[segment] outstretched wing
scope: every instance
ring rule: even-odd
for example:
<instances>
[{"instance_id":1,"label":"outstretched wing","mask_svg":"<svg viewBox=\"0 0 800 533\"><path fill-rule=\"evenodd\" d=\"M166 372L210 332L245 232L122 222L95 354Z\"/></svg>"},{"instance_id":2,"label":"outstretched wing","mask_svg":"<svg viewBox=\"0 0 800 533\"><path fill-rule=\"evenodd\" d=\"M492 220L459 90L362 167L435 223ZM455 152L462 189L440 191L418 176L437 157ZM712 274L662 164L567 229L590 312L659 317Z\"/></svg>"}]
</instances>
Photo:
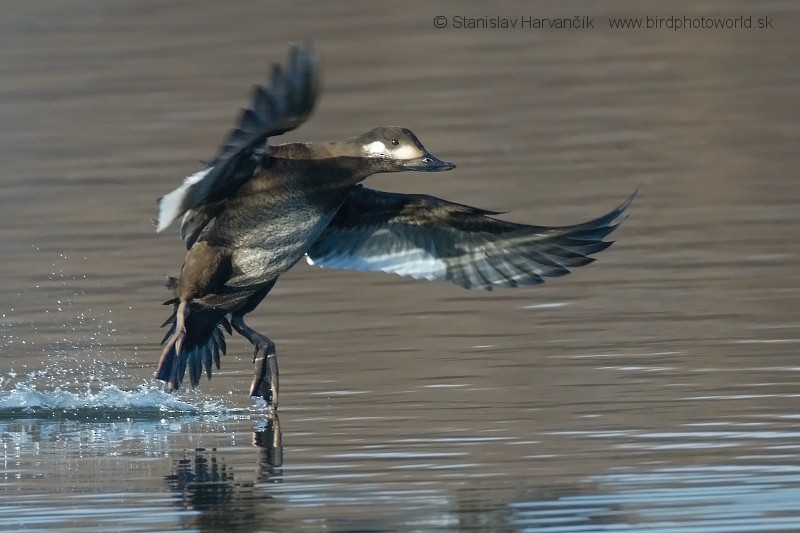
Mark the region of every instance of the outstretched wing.
<instances>
[{"instance_id":1,"label":"outstretched wing","mask_svg":"<svg viewBox=\"0 0 800 533\"><path fill-rule=\"evenodd\" d=\"M634 199L635 193L616 209L601 217L578 225L558 227L534 226L511 223L493 218L497 213L446 201L432 196L390 193L355 187L332 222L307 253L308 262L322 267L387 272L428 280L448 280L463 287L490 290L494 287L512 287L542 283L543 277L567 275L569 268L584 265L594 261L590 256L610 246L611 242L602 240L618 226L617 221Z\"/></svg>"},{"instance_id":2,"label":"outstretched wing","mask_svg":"<svg viewBox=\"0 0 800 533\"><path fill-rule=\"evenodd\" d=\"M221 201L236 190L256 172L265 151L265 144L268 137L279 135L296 128L308 118L314 107L318 92L318 81L313 50L309 44L291 44L289 52L289 60L286 69L278 64L272 66L269 86L255 86L250 107L242 111L237 127L230 132L219 153L207 168L187 178L180 187L160 198L157 231L162 231L176 219L188 211L204 211L204 206ZM199 233L198 223L208 217L202 214L198 218L190 213L188 227L181 228L183 238Z\"/></svg>"}]
</instances>

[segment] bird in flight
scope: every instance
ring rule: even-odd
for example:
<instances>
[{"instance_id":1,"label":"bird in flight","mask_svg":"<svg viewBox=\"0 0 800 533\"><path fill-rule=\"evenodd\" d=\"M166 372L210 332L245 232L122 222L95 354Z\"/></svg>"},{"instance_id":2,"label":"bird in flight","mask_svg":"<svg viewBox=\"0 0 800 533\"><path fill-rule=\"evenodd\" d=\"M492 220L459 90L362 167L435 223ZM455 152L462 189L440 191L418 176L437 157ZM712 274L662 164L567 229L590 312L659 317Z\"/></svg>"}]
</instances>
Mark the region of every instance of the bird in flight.
<instances>
[{"instance_id":1,"label":"bird in flight","mask_svg":"<svg viewBox=\"0 0 800 533\"><path fill-rule=\"evenodd\" d=\"M278 408L279 376L275 343L246 324L243 317L255 309L271 290L279 276L303 259L319 267L387 272L424 280L446 280L462 287L488 290L540 284L544 278L567 274L570 268L591 263L591 256L612 244L603 240L615 227L634 197L600 218L572 226L550 227L514 223L495 218L498 213L448 201L428 195L385 192L366 188L360 183L372 174L404 171L437 172L451 170L456 166L433 156L410 130L400 127L379 127L346 140L317 144L305 143L271 144L268 140L299 127L311 114L317 100L319 83L314 52L309 44L291 44L287 66L273 64L267 85L254 87L250 107L244 110L216 157L204 169L186 178L181 185L158 200L157 232L182 217L180 233L188 251L179 276L169 278L167 285L174 297L164 304L173 306L156 375L169 393L180 388L187 370L192 387L198 384L204 370L209 379L227 348L223 331L242 334L254 347L254 375L249 395L263 397L271 408Z\"/></svg>"}]
</instances>

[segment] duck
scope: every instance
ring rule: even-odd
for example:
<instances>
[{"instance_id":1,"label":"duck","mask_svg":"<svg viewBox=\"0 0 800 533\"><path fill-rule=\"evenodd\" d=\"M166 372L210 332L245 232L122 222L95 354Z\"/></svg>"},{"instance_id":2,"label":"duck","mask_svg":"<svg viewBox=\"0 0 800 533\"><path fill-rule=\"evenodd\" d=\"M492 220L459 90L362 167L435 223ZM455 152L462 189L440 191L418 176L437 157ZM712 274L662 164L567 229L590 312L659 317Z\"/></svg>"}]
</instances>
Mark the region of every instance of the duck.
<instances>
[{"instance_id":1,"label":"duck","mask_svg":"<svg viewBox=\"0 0 800 533\"><path fill-rule=\"evenodd\" d=\"M204 371L209 380L226 352L225 334L239 333L253 345L253 375L249 396L263 399L271 410L279 404L279 374L276 346L271 339L250 327L243 318L259 306L281 275L303 259L318 267L391 273L419 280L444 280L467 289L512 288L542 284L545 277L558 277L595 260L591 256L612 245L605 237L615 230L636 193L606 215L572 226L537 226L505 221L495 212L422 194L405 194L369 189L361 183L374 174L401 172L444 172L456 166L431 154L409 128L384 125L345 140L332 142L272 144L269 140L300 127L311 115L319 95L319 70L313 46L309 43L290 43L287 64L273 64L266 84L254 86L249 107L245 108L214 159L158 200L157 233L181 218L180 234L187 251L179 276L169 277L166 285L174 297L163 303L172 306L155 375L169 394L180 388L187 372L192 386L198 386Z\"/></svg>"}]
</instances>

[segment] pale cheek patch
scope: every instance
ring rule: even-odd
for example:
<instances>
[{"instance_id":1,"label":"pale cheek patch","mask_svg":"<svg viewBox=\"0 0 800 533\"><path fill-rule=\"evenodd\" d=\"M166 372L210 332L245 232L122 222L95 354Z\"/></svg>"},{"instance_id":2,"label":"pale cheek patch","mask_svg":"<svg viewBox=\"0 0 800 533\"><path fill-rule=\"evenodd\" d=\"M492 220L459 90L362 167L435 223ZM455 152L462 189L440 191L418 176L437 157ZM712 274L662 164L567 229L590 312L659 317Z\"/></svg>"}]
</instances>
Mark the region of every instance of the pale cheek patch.
<instances>
[{"instance_id":1,"label":"pale cheek patch","mask_svg":"<svg viewBox=\"0 0 800 533\"><path fill-rule=\"evenodd\" d=\"M406 144L394 151L393 154L396 159L403 160L408 160L420 158L424 155L423 151L412 145Z\"/></svg>"},{"instance_id":2,"label":"pale cheek patch","mask_svg":"<svg viewBox=\"0 0 800 533\"><path fill-rule=\"evenodd\" d=\"M393 159L402 161L416 159L423 156L424 152L415 146L410 144L406 144L396 149L388 150L386 145L380 141L374 141L365 146L365 152L369 155L385 155L390 157Z\"/></svg>"},{"instance_id":3,"label":"pale cheek patch","mask_svg":"<svg viewBox=\"0 0 800 533\"><path fill-rule=\"evenodd\" d=\"M368 154L373 155L386 154L386 148L385 144L379 141L373 141L373 142L365 146L365 150Z\"/></svg>"}]
</instances>

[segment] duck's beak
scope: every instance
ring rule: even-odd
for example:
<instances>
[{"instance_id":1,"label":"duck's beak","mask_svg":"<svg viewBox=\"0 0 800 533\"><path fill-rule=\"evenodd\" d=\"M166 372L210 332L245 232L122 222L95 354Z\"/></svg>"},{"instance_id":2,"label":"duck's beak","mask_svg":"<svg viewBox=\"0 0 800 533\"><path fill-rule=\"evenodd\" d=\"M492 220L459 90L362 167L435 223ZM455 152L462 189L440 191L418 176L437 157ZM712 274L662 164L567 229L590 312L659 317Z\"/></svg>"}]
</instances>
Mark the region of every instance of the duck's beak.
<instances>
[{"instance_id":1,"label":"duck's beak","mask_svg":"<svg viewBox=\"0 0 800 533\"><path fill-rule=\"evenodd\" d=\"M404 168L408 170L426 172L434 172L450 170L456 168L455 164L443 161L427 152L422 156L415 159L408 160L404 162Z\"/></svg>"}]
</instances>

